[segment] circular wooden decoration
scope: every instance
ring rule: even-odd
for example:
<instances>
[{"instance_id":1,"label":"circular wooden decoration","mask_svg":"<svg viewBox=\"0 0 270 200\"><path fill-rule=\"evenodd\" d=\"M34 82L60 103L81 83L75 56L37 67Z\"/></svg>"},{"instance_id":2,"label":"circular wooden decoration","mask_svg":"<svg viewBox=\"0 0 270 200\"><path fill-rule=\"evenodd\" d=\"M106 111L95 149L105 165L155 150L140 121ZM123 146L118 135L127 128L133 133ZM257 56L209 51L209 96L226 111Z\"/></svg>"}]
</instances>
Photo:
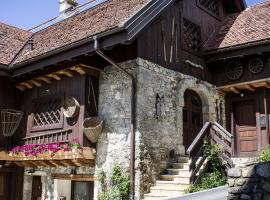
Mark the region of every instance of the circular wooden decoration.
<instances>
[{"instance_id":1,"label":"circular wooden decoration","mask_svg":"<svg viewBox=\"0 0 270 200\"><path fill-rule=\"evenodd\" d=\"M64 116L68 118L72 118L76 117L79 113L80 109L80 105L76 99L72 97L69 97L71 98L67 98L64 102L63 109Z\"/></svg>"},{"instance_id":2,"label":"circular wooden decoration","mask_svg":"<svg viewBox=\"0 0 270 200\"><path fill-rule=\"evenodd\" d=\"M242 76L243 72L243 68L242 64L238 61L234 61L230 62L226 67L225 72L227 78L231 80L236 80L240 78Z\"/></svg>"},{"instance_id":3,"label":"circular wooden decoration","mask_svg":"<svg viewBox=\"0 0 270 200\"><path fill-rule=\"evenodd\" d=\"M250 60L249 65L249 71L254 74L256 74L261 73L264 67L264 64L262 60L257 58L255 59Z\"/></svg>"}]
</instances>

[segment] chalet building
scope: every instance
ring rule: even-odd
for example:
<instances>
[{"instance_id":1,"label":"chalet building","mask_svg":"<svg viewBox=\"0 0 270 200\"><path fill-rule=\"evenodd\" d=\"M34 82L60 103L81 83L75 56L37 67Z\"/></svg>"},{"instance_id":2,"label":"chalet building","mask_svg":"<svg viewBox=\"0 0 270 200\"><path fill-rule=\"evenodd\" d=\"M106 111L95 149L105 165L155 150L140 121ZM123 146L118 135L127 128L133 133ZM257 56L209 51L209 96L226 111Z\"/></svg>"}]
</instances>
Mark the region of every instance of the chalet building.
<instances>
[{"instance_id":1,"label":"chalet building","mask_svg":"<svg viewBox=\"0 0 270 200\"><path fill-rule=\"evenodd\" d=\"M11 200L56 200L60 199L73 200L97 199L100 186L97 176L101 171L111 174L114 165L119 164L130 177L130 199L158 199L181 194L186 187L196 181L205 161L202 145L205 138L222 146L224 150L223 157L227 167L255 158L261 150L269 145L270 81L270 25L270 5L269 1L247 8L244 0L124 0L91 1L79 6L75 0L60 0L60 10L58 16L28 31L0 23L0 82L2 87L0 91L1 130L0 157L0 199Z\"/></svg>"}]
</instances>

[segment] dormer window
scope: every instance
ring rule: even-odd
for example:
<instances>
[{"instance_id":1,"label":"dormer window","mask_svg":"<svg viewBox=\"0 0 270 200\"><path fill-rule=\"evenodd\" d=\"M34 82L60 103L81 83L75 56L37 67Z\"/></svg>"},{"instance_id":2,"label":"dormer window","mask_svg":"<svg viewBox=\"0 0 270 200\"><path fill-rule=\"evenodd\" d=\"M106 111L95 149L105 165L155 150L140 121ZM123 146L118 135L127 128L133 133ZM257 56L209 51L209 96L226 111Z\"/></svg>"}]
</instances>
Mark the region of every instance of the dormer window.
<instances>
[{"instance_id":1,"label":"dormer window","mask_svg":"<svg viewBox=\"0 0 270 200\"><path fill-rule=\"evenodd\" d=\"M197 0L197 5L204 10L213 16L217 18L221 17L220 16L218 2L218 0Z\"/></svg>"}]
</instances>

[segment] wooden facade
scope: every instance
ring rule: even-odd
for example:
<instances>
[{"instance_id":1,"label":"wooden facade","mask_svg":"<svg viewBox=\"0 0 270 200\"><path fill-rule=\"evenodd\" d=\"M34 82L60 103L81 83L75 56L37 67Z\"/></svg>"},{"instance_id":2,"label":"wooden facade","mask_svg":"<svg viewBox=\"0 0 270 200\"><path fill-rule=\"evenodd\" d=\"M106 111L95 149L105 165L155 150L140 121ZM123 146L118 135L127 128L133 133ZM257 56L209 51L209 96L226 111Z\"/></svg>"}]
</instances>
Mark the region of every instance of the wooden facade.
<instances>
[{"instance_id":1,"label":"wooden facade","mask_svg":"<svg viewBox=\"0 0 270 200\"><path fill-rule=\"evenodd\" d=\"M176 1L173 6L164 11L146 30L141 33L138 39L138 56L151 61L169 69L173 70L196 77L202 80L212 82L212 74L209 69L202 54L202 50L204 45L213 34L216 29L220 26L222 21L228 13L227 7L224 6L224 2L220 1L216 1L216 4L218 15L214 14L201 4L199 0L187 0L183 1ZM197 47L194 46L193 42L197 43Z\"/></svg>"},{"instance_id":2,"label":"wooden facade","mask_svg":"<svg viewBox=\"0 0 270 200\"><path fill-rule=\"evenodd\" d=\"M255 156L269 144L270 110L270 78L270 69L269 54L239 56L232 59L224 59L207 62L203 53L203 47L229 13L234 12L238 1L212 1L217 3L210 8L204 5L204 1L196 0L176 1L162 12L148 25L144 27L136 39L126 42L117 43L123 36L114 36L112 40L108 39L106 44L112 45L103 49L106 54L116 62L121 62L139 57L148 60L161 66L208 82L216 86L226 97L226 130L221 127L223 134L228 136L227 131L233 134L234 138L231 142L234 147L233 156L238 157ZM7 139L0 135L1 149L9 150L16 145L23 144L53 143L58 142L67 143L78 137L80 144L86 147L96 147L84 137L82 124L85 118L98 115L99 73L109 64L94 53L93 43L70 49L65 52L57 53L47 58L36 61L14 69L11 73L13 77L12 81L7 78L0 77L0 84L5 85L0 92L0 109L7 108L17 109L23 111L23 118L15 135ZM184 132L191 137L184 142L188 147L202 128L202 101L192 105L191 97L196 95L188 94L187 103L184 108ZM9 192L7 188L10 184L6 177L11 176L12 182L22 183L23 177L23 169L14 166L0 168L0 185L4 185L3 191ZM80 105L80 112L76 118L68 119L63 114L63 102L68 96L76 99ZM234 79L235 75L229 79L227 74L236 71L230 68L231 64L236 61L242 65L240 78ZM70 69L79 64L92 68L83 75ZM252 73L249 64L253 59L260 59L264 65L262 69L256 67ZM17 184L14 189L18 195L4 200L20 200L22 195L22 184ZM34 165L31 160L21 167L40 166L45 163L40 161ZM248 84L253 81L258 81L266 78L262 85ZM38 186L34 190L36 196L41 195ZM195 112L196 127L192 127L192 121ZM47 162L47 166L56 166L51 162ZM240 87L233 84L246 83ZM93 181L93 177L83 178ZM6 195L0 193L0 199ZM78 180L84 179L78 175ZM75 167L77 163L71 162ZM205 134L202 130L201 135Z\"/></svg>"},{"instance_id":3,"label":"wooden facade","mask_svg":"<svg viewBox=\"0 0 270 200\"><path fill-rule=\"evenodd\" d=\"M22 200L23 176L23 169L19 167L13 166L15 167L4 167L3 164L5 163L1 163L0 174L0 199L9 200ZM0 84L3 86L0 92L0 109L15 109L18 104L18 97L16 89L14 87L14 83L9 79L4 77L0 77ZM0 149L3 150L9 149L19 144L21 139L21 135L15 134L12 138L7 138L0 134ZM0 125L2 131L2 122Z\"/></svg>"}]
</instances>

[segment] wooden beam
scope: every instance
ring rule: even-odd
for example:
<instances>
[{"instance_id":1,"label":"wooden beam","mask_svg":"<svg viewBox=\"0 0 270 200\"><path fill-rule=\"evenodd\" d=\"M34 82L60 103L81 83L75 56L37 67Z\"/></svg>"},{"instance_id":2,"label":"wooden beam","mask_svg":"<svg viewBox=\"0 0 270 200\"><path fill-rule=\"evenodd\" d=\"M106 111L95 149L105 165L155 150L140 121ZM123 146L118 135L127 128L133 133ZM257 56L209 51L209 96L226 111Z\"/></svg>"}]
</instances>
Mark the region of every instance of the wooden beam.
<instances>
[{"instance_id":1,"label":"wooden beam","mask_svg":"<svg viewBox=\"0 0 270 200\"><path fill-rule=\"evenodd\" d=\"M58 73L56 74L64 75L68 77L73 77L73 75L71 71L67 70L62 70L55 73Z\"/></svg>"},{"instance_id":2,"label":"wooden beam","mask_svg":"<svg viewBox=\"0 0 270 200\"><path fill-rule=\"evenodd\" d=\"M59 81L61 80L61 77L55 74L50 74L46 75L47 77L52 78Z\"/></svg>"},{"instance_id":3,"label":"wooden beam","mask_svg":"<svg viewBox=\"0 0 270 200\"><path fill-rule=\"evenodd\" d=\"M15 86L17 87L16 88L21 91L25 91L26 87L25 89L25 86L19 84Z\"/></svg>"},{"instance_id":4,"label":"wooden beam","mask_svg":"<svg viewBox=\"0 0 270 200\"><path fill-rule=\"evenodd\" d=\"M52 174L53 179L71 180L76 181L95 181L95 179L94 175L90 175L76 174L75 175L69 174Z\"/></svg>"},{"instance_id":5,"label":"wooden beam","mask_svg":"<svg viewBox=\"0 0 270 200\"><path fill-rule=\"evenodd\" d=\"M32 79L34 80L30 80L29 82L38 87L41 87L43 85L41 83L36 80Z\"/></svg>"},{"instance_id":6,"label":"wooden beam","mask_svg":"<svg viewBox=\"0 0 270 200\"><path fill-rule=\"evenodd\" d=\"M44 76L36 78L37 80L42 81L48 84L52 83L50 79L51 78L48 78Z\"/></svg>"},{"instance_id":7,"label":"wooden beam","mask_svg":"<svg viewBox=\"0 0 270 200\"><path fill-rule=\"evenodd\" d=\"M21 82L21 85L27 87L25 88L32 89L33 87L33 85L31 83L27 82L23 82L22 84Z\"/></svg>"},{"instance_id":8,"label":"wooden beam","mask_svg":"<svg viewBox=\"0 0 270 200\"><path fill-rule=\"evenodd\" d=\"M235 93L238 94L240 93L239 90L238 90L234 87L230 87L230 90Z\"/></svg>"},{"instance_id":9,"label":"wooden beam","mask_svg":"<svg viewBox=\"0 0 270 200\"><path fill-rule=\"evenodd\" d=\"M86 68L90 69L101 72L104 70L94 67L84 64L79 64L80 66Z\"/></svg>"},{"instance_id":10,"label":"wooden beam","mask_svg":"<svg viewBox=\"0 0 270 200\"><path fill-rule=\"evenodd\" d=\"M85 75L86 74L85 70L81 67L80 66L77 66L70 68L70 70L75 71L81 75Z\"/></svg>"},{"instance_id":11,"label":"wooden beam","mask_svg":"<svg viewBox=\"0 0 270 200\"><path fill-rule=\"evenodd\" d=\"M270 83L269 82L265 82L265 83L264 87L268 89L270 89Z\"/></svg>"},{"instance_id":12,"label":"wooden beam","mask_svg":"<svg viewBox=\"0 0 270 200\"><path fill-rule=\"evenodd\" d=\"M251 91L255 91L255 88L251 85L243 85L243 88L248 90Z\"/></svg>"}]
</instances>

